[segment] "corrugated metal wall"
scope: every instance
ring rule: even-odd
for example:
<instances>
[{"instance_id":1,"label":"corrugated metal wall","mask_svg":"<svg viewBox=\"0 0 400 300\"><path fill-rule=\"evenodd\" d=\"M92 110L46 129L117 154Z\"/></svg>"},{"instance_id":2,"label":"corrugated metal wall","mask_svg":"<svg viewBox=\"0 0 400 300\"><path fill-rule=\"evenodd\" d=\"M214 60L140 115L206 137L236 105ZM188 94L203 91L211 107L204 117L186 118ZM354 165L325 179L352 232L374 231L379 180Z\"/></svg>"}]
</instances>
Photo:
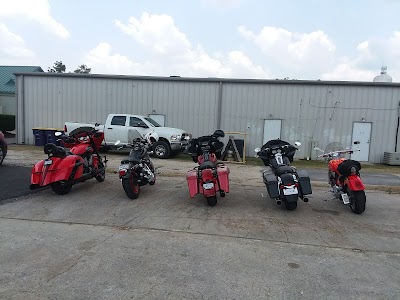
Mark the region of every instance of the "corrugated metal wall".
<instances>
[{"instance_id":1,"label":"corrugated metal wall","mask_svg":"<svg viewBox=\"0 0 400 300\"><path fill-rule=\"evenodd\" d=\"M290 142L298 141L302 142L298 158L315 157L316 153L312 148L316 145L323 148L330 142L340 142L347 147L351 145L353 122L364 120L372 123L372 128L369 161L374 162L381 162L385 151L394 152L400 93L400 85L377 85L319 82L312 83L298 81L279 83L273 81L206 79L180 79L131 77L61 76L25 74L17 76L18 124L25 129L18 134L18 142L33 144L32 127L63 127L65 121L90 122L104 122L109 113L129 113L143 115L154 114L165 114L167 126L182 128L196 136L212 133L220 123L222 130L247 132L246 153L252 157L254 148L262 145L265 119L282 119L282 133L281 138Z\"/></svg>"}]
</instances>

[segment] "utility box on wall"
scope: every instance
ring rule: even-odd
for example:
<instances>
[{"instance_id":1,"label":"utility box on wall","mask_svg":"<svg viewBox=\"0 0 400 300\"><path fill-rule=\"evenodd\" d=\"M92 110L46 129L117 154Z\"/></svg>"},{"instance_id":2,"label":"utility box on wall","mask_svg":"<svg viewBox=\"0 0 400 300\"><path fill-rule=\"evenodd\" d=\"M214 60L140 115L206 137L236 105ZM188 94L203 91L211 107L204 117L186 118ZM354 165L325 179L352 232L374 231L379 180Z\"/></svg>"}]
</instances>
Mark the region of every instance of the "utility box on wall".
<instances>
[{"instance_id":1,"label":"utility box on wall","mask_svg":"<svg viewBox=\"0 0 400 300\"><path fill-rule=\"evenodd\" d=\"M400 167L400 152L384 152L383 164L390 165L399 165Z\"/></svg>"}]
</instances>

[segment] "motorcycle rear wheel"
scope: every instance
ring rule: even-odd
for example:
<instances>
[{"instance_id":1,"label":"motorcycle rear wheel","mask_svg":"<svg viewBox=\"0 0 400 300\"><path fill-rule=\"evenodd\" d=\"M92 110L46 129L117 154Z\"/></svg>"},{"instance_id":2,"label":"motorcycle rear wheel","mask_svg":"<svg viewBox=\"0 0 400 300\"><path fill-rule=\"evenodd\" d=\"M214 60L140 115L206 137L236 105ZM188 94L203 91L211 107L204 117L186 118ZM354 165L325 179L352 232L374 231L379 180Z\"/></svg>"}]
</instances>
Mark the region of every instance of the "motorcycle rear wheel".
<instances>
[{"instance_id":1,"label":"motorcycle rear wheel","mask_svg":"<svg viewBox=\"0 0 400 300\"><path fill-rule=\"evenodd\" d=\"M72 186L71 184L63 185L59 182L55 182L51 184L51 188L53 191L54 192L59 195L63 195L68 194L71 190Z\"/></svg>"},{"instance_id":2,"label":"motorcycle rear wheel","mask_svg":"<svg viewBox=\"0 0 400 300\"><path fill-rule=\"evenodd\" d=\"M126 178L122 178L122 185L125 192L127 196L131 199L137 199L139 195L140 191L140 186L136 179L131 176L132 177Z\"/></svg>"},{"instance_id":3,"label":"motorcycle rear wheel","mask_svg":"<svg viewBox=\"0 0 400 300\"><path fill-rule=\"evenodd\" d=\"M364 191L350 191L349 188L347 193L350 199L350 203L349 205L352 212L357 214L361 214L365 211L366 205L366 196Z\"/></svg>"},{"instance_id":4,"label":"motorcycle rear wheel","mask_svg":"<svg viewBox=\"0 0 400 300\"><path fill-rule=\"evenodd\" d=\"M217 203L217 197L215 196L211 196L213 197L207 197L207 202L209 206L215 206Z\"/></svg>"},{"instance_id":5,"label":"motorcycle rear wheel","mask_svg":"<svg viewBox=\"0 0 400 300\"><path fill-rule=\"evenodd\" d=\"M297 207L297 201L293 202L288 202L284 201L286 209L290 211L294 211Z\"/></svg>"}]
</instances>

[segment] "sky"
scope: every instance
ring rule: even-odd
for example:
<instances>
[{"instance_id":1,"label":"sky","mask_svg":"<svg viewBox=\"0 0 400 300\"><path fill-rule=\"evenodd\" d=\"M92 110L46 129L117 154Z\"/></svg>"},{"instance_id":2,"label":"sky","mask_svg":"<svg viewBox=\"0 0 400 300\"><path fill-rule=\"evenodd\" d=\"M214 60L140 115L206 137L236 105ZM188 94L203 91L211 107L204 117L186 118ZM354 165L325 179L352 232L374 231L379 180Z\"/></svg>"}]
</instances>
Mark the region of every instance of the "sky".
<instances>
[{"instance_id":1,"label":"sky","mask_svg":"<svg viewBox=\"0 0 400 300\"><path fill-rule=\"evenodd\" d=\"M372 81L380 72L382 66L387 66L387 73L393 78L393 82L400 82L400 0L302 0L271 1L267 0L113 0L0 0L0 65L28 65L41 66L45 72L57 61L62 61L66 66L67 72L72 72L82 63L92 69L91 74L110 74L148 76L212 77L225 78L320 80L345 81Z\"/></svg>"}]
</instances>

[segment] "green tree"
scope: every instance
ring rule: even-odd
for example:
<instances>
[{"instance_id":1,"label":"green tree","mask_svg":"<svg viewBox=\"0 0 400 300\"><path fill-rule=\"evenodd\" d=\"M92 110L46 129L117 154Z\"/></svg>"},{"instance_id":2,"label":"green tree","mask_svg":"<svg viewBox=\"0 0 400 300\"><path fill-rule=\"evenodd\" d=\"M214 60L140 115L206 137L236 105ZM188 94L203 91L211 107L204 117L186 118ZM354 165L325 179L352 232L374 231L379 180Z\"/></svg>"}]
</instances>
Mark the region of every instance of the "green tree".
<instances>
[{"instance_id":1,"label":"green tree","mask_svg":"<svg viewBox=\"0 0 400 300\"><path fill-rule=\"evenodd\" d=\"M51 68L48 68L48 72L55 73L64 73L66 70L66 66L61 62L63 61L57 61L53 64L55 65Z\"/></svg>"},{"instance_id":2,"label":"green tree","mask_svg":"<svg viewBox=\"0 0 400 300\"><path fill-rule=\"evenodd\" d=\"M78 65L77 69L74 70L74 73L83 74L89 74L91 72L91 68L89 68L84 64L83 64L79 66Z\"/></svg>"}]
</instances>

